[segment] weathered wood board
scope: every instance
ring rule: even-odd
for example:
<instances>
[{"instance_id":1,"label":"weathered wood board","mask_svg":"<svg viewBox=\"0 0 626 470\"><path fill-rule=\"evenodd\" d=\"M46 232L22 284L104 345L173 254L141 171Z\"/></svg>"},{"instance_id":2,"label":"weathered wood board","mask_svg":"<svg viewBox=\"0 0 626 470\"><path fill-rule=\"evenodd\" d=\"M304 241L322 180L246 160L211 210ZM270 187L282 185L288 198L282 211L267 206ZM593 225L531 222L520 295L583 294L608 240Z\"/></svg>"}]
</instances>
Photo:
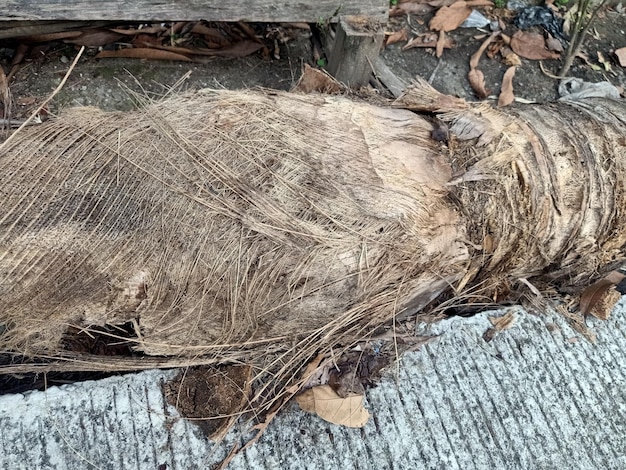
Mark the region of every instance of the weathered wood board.
<instances>
[{"instance_id":1,"label":"weathered wood board","mask_svg":"<svg viewBox=\"0 0 626 470\"><path fill-rule=\"evenodd\" d=\"M45 20L96 20L135 21L188 20L206 19L211 21L310 22L326 21L341 15L359 15L377 17L387 17L389 0L319 0L278 2L270 0L237 0L233 1L213 0L137 0L130 2L123 0L111 0L104 2L96 0L41 0L34 2L30 0L5 0L0 11L0 21Z\"/></svg>"}]
</instances>

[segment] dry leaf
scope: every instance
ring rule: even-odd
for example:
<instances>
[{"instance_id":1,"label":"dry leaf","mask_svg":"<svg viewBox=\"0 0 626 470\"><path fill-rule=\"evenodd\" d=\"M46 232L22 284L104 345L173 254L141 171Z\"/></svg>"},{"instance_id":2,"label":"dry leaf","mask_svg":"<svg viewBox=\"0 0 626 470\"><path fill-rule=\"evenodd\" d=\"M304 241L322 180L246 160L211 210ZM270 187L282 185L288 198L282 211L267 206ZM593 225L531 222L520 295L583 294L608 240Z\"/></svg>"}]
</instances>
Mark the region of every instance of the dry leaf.
<instances>
[{"instance_id":1,"label":"dry leaf","mask_svg":"<svg viewBox=\"0 0 626 470\"><path fill-rule=\"evenodd\" d=\"M88 47L98 47L113 43L114 43L124 36L107 29L92 29L84 32L78 36L63 40L66 43Z\"/></svg>"},{"instance_id":2,"label":"dry leaf","mask_svg":"<svg viewBox=\"0 0 626 470\"><path fill-rule=\"evenodd\" d=\"M626 47L623 47L616 50L615 49L615 54L617 58L619 63L621 67L626 67Z\"/></svg>"},{"instance_id":3,"label":"dry leaf","mask_svg":"<svg viewBox=\"0 0 626 470\"><path fill-rule=\"evenodd\" d=\"M228 58L239 58L247 56L258 51L264 47L264 45L255 41L247 40L243 40L229 46L214 50L205 50L208 52L203 55L209 55Z\"/></svg>"},{"instance_id":4,"label":"dry leaf","mask_svg":"<svg viewBox=\"0 0 626 470\"><path fill-rule=\"evenodd\" d=\"M193 60L183 55L158 49L146 48L125 48L120 50L110 51L102 51L94 57L98 59L103 58L134 58L139 59L162 60L185 61L189 62Z\"/></svg>"},{"instance_id":5,"label":"dry leaf","mask_svg":"<svg viewBox=\"0 0 626 470\"><path fill-rule=\"evenodd\" d=\"M21 97L17 99L16 104L19 106L29 106L35 104L37 100L36 98L31 96L26 96L28 97Z\"/></svg>"},{"instance_id":6,"label":"dry leaf","mask_svg":"<svg viewBox=\"0 0 626 470\"><path fill-rule=\"evenodd\" d=\"M439 58L442 56L444 49L446 41L446 35L445 33L442 29L440 32L439 30L439 35L436 46L436 57Z\"/></svg>"},{"instance_id":7,"label":"dry leaf","mask_svg":"<svg viewBox=\"0 0 626 470\"><path fill-rule=\"evenodd\" d=\"M112 28L109 30L119 34L126 35L149 34L157 34L169 30L164 26L156 26L154 27L147 27L139 29L131 29L133 28L126 29L116 28Z\"/></svg>"},{"instance_id":8,"label":"dry leaf","mask_svg":"<svg viewBox=\"0 0 626 470\"><path fill-rule=\"evenodd\" d=\"M413 15L424 15L428 14L432 12L434 8L430 5L425 3L406 2L396 5L390 9L389 14L390 17L398 16Z\"/></svg>"},{"instance_id":9,"label":"dry leaf","mask_svg":"<svg viewBox=\"0 0 626 470\"><path fill-rule=\"evenodd\" d=\"M363 403L364 397L361 395L355 395L344 398L339 397L335 391L328 385L321 385L307 390L295 398L301 409L308 412L314 413L326 421L335 424L351 427L363 427L367 422L369 418L369 413L365 408Z\"/></svg>"},{"instance_id":10,"label":"dry leaf","mask_svg":"<svg viewBox=\"0 0 626 470\"><path fill-rule=\"evenodd\" d=\"M60 40L69 38L78 37L84 33L81 31L64 31L60 32L50 33L44 34L32 35L25 37L19 39L23 43L40 43Z\"/></svg>"},{"instance_id":11,"label":"dry leaf","mask_svg":"<svg viewBox=\"0 0 626 470\"><path fill-rule=\"evenodd\" d=\"M440 8L431 20L429 24L429 29L436 31L451 31L456 29L468 18L472 11L465 1L458 1L449 6L445 6Z\"/></svg>"},{"instance_id":12,"label":"dry leaf","mask_svg":"<svg viewBox=\"0 0 626 470\"><path fill-rule=\"evenodd\" d=\"M138 48L147 47L157 47L161 46L163 42L163 38L154 35L140 34L133 38L131 43L134 47Z\"/></svg>"},{"instance_id":13,"label":"dry leaf","mask_svg":"<svg viewBox=\"0 0 626 470\"><path fill-rule=\"evenodd\" d=\"M430 47L435 48L438 43L438 38L436 34L432 33L422 33L415 37L402 47L402 50L406 50L417 47L422 48ZM443 45L444 48L447 49L454 47L454 42L446 35L445 41Z\"/></svg>"},{"instance_id":14,"label":"dry leaf","mask_svg":"<svg viewBox=\"0 0 626 470\"><path fill-rule=\"evenodd\" d=\"M598 301L595 306L591 309L590 314L595 317L602 320L607 320L609 317L616 304L622 297L621 293L614 289L610 289L604 293L604 294Z\"/></svg>"},{"instance_id":15,"label":"dry leaf","mask_svg":"<svg viewBox=\"0 0 626 470\"><path fill-rule=\"evenodd\" d=\"M564 51L563 47L561 43L558 39L553 38L552 36L548 34L548 37L546 41L546 46L548 50L553 51L558 53L562 53Z\"/></svg>"},{"instance_id":16,"label":"dry leaf","mask_svg":"<svg viewBox=\"0 0 626 470\"><path fill-rule=\"evenodd\" d=\"M307 365L299 380L296 384L292 385L285 390L292 395L298 392L303 385L309 381L314 374L318 368L321 362L324 358L326 354L320 353Z\"/></svg>"},{"instance_id":17,"label":"dry leaf","mask_svg":"<svg viewBox=\"0 0 626 470\"><path fill-rule=\"evenodd\" d=\"M459 0L432 0L427 2L427 4L433 7L438 8L452 5L453 4Z\"/></svg>"},{"instance_id":18,"label":"dry leaf","mask_svg":"<svg viewBox=\"0 0 626 470\"><path fill-rule=\"evenodd\" d=\"M401 29L401 30L394 32L387 36L385 44L386 46L394 44L398 42L405 41L407 41L408 37L408 30L405 28Z\"/></svg>"},{"instance_id":19,"label":"dry leaf","mask_svg":"<svg viewBox=\"0 0 626 470\"><path fill-rule=\"evenodd\" d=\"M326 72L312 67L305 63L302 75L295 86L291 91L308 93L315 92L330 94L334 93L338 93L342 91L342 87L340 83Z\"/></svg>"},{"instance_id":20,"label":"dry leaf","mask_svg":"<svg viewBox=\"0 0 626 470\"><path fill-rule=\"evenodd\" d=\"M598 61L603 65L606 72L611 72L611 66L610 62L606 59L600 51L597 51Z\"/></svg>"},{"instance_id":21,"label":"dry leaf","mask_svg":"<svg viewBox=\"0 0 626 470\"><path fill-rule=\"evenodd\" d=\"M522 31L518 31L512 36L510 46L513 51L520 56L532 60L537 60L558 59L561 54L547 50L543 35L536 33Z\"/></svg>"},{"instance_id":22,"label":"dry leaf","mask_svg":"<svg viewBox=\"0 0 626 470\"><path fill-rule=\"evenodd\" d=\"M584 290L581 296L580 303L580 312L584 315L590 314L593 308L602 298L608 290L623 280L626 276L617 271L613 271Z\"/></svg>"},{"instance_id":23,"label":"dry leaf","mask_svg":"<svg viewBox=\"0 0 626 470\"><path fill-rule=\"evenodd\" d=\"M510 66L506 71L503 77L502 83L501 90L498 100L498 107L502 107L510 105L514 100L513 85L512 81L516 71L517 67L515 66Z\"/></svg>"},{"instance_id":24,"label":"dry leaf","mask_svg":"<svg viewBox=\"0 0 626 470\"><path fill-rule=\"evenodd\" d=\"M498 332L511 328L514 324L516 320L516 316L513 312L509 312L504 315L499 317L489 317L489 320L492 324L495 330Z\"/></svg>"},{"instance_id":25,"label":"dry leaf","mask_svg":"<svg viewBox=\"0 0 626 470\"><path fill-rule=\"evenodd\" d=\"M514 66L521 66L521 61L520 57L516 54L508 47L504 46L500 51L501 56L503 57L503 61L505 65Z\"/></svg>"},{"instance_id":26,"label":"dry leaf","mask_svg":"<svg viewBox=\"0 0 626 470\"><path fill-rule=\"evenodd\" d=\"M488 92L486 91L485 86L484 76L482 72L478 69L475 68L470 71L468 75L468 79L472 88L475 93L480 99L484 99L488 96Z\"/></svg>"},{"instance_id":27,"label":"dry leaf","mask_svg":"<svg viewBox=\"0 0 626 470\"><path fill-rule=\"evenodd\" d=\"M223 35L219 29L215 28L208 27L204 25L200 24L195 24L191 30L192 33L199 34L204 36L212 41L222 45L230 44L230 41Z\"/></svg>"},{"instance_id":28,"label":"dry leaf","mask_svg":"<svg viewBox=\"0 0 626 470\"><path fill-rule=\"evenodd\" d=\"M495 32L490 35L481 45L477 51L471 56L470 61L470 69L473 69L477 67L480 59L483 53L487 47L499 34L499 32Z\"/></svg>"}]
</instances>

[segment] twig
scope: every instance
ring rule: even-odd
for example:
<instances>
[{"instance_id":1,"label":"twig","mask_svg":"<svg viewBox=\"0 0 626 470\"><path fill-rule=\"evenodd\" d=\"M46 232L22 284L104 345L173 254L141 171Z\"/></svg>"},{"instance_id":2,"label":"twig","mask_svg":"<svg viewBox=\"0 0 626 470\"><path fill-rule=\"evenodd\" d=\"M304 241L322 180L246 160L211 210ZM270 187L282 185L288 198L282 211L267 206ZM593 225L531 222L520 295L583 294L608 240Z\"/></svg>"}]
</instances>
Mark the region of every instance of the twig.
<instances>
[{"instance_id":1,"label":"twig","mask_svg":"<svg viewBox=\"0 0 626 470\"><path fill-rule=\"evenodd\" d=\"M54 97L64 86L85 49L85 46L82 46L73 61L65 75L58 86L36 109L30 116L30 117L23 122L18 129L5 140L0 147L0 152L4 149L8 142L9 142L40 113L40 112Z\"/></svg>"},{"instance_id":2,"label":"twig","mask_svg":"<svg viewBox=\"0 0 626 470\"><path fill-rule=\"evenodd\" d=\"M542 61L539 61L539 66L543 74L550 78L558 80L562 80L566 78L567 77L561 77L553 74L549 72L545 69L543 64Z\"/></svg>"},{"instance_id":3,"label":"twig","mask_svg":"<svg viewBox=\"0 0 626 470\"><path fill-rule=\"evenodd\" d=\"M589 29L593 22L599 10L603 7L607 0L602 0L592 13L588 21L583 25L584 19L591 4L592 0L578 0L577 4L579 7L578 16L574 25L574 31L567 52L564 63L558 74L559 77L564 78L567 74L575 58L578 54L583 44Z\"/></svg>"}]
</instances>

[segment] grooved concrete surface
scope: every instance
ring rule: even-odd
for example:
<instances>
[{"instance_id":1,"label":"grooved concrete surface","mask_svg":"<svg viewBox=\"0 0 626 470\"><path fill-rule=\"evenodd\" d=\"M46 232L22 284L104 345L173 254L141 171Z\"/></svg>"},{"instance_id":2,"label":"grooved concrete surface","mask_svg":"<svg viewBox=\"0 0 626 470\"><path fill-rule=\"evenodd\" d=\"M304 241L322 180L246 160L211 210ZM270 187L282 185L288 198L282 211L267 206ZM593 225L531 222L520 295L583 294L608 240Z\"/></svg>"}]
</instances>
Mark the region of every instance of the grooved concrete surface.
<instances>
[{"instance_id":1,"label":"grooved concrete surface","mask_svg":"<svg viewBox=\"0 0 626 470\"><path fill-rule=\"evenodd\" d=\"M455 318L433 326L427 332L443 334L439 340L414 353L405 355L380 386L368 392L368 406L373 416L364 429L348 429L328 424L299 410L295 404L288 406L254 447L236 457L229 468L285 469L626 469L626 302L622 301L608 322L589 321L599 340L593 345L571 330L559 316L536 317L518 310L516 324L487 344L481 336L490 325L486 313L469 319ZM193 424L178 418L175 410L163 403L159 382L176 374L172 371L150 371L142 373L52 388L45 392L0 396L0 469L154 469L205 469L222 459L240 435L234 430L220 446L207 441Z\"/></svg>"}]
</instances>

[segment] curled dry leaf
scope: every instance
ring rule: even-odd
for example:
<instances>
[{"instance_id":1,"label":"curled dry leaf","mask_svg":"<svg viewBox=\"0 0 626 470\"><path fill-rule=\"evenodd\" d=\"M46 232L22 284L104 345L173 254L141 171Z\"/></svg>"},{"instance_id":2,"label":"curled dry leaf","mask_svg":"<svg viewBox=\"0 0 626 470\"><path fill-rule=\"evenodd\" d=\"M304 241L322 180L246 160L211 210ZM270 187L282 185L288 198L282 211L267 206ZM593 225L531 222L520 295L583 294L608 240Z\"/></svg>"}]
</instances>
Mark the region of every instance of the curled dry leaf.
<instances>
[{"instance_id":1,"label":"curled dry leaf","mask_svg":"<svg viewBox=\"0 0 626 470\"><path fill-rule=\"evenodd\" d=\"M394 44L398 42L405 41L407 41L408 37L408 30L405 28L402 29L394 32L388 35L386 39L385 44L386 46Z\"/></svg>"},{"instance_id":2,"label":"curled dry leaf","mask_svg":"<svg viewBox=\"0 0 626 470\"><path fill-rule=\"evenodd\" d=\"M296 400L302 410L309 412L314 413L326 421L335 424L351 427L363 427L367 422L369 418L369 413L365 408L363 403L364 397L361 395L354 395L343 398L339 397L335 391L328 385L322 385L311 388L296 396Z\"/></svg>"},{"instance_id":3,"label":"curled dry leaf","mask_svg":"<svg viewBox=\"0 0 626 470\"><path fill-rule=\"evenodd\" d=\"M477 51L471 56L469 65L471 70L477 67L481 57L483 53L488 46L499 34L499 32L495 32L485 39Z\"/></svg>"},{"instance_id":4,"label":"curled dry leaf","mask_svg":"<svg viewBox=\"0 0 626 470\"><path fill-rule=\"evenodd\" d=\"M484 76L482 72L478 69L474 68L475 69L471 69L468 75L468 79L472 88L475 93L480 99L484 99L488 96L488 92L486 91L485 86Z\"/></svg>"},{"instance_id":5,"label":"curled dry leaf","mask_svg":"<svg viewBox=\"0 0 626 470\"><path fill-rule=\"evenodd\" d=\"M615 49L615 54L617 58L619 63L621 67L626 67L626 47L623 47L616 50Z\"/></svg>"},{"instance_id":6,"label":"curled dry leaf","mask_svg":"<svg viewBox=\"0 0 626 470\"><path fill-rule=\"evenodd\" d=\"M560 54L546 49L546 43L542 34L523 31L518 31L512 36L510 46L513 51L520 56L532 60L539 60L558 59Z\"/></svg>"},{"instance_id":7,"label":"curled dry leaf","mask_svg":"<svg viewBox=\"0 0 626 470\"><path fill-rule=\"evenodd\" d=\"M498 107L502 107L510 105L514 100L513 85L512 81L516 71L517 67L515 66L510 66L506 71L503 77L502 83L501 90L498 100Z\"/></svg>"},{"instance_id":8,"label":"curled dry leaf","mask_svg":"<svg viewBox=\"0 0 626 470\"><path fill-rule=\"evenodd\" d=\"M402 47L402 50L406 50L417 47L422 48L435 48L438 43L438 35L434 33L423 33L410 40L407 44ZM454 42L446 35L443 45L444 48L447 49L454 47Z\"/></svg>"},{"instance_id":9,"label":"curled dry leaf","mask_svg":"<svg viewBox=\"0 0 626 470\"><path fill-rule=\"evenodd\" d=\"M581 296L580 303L580 312L584 315L593 314L592 310L595 305L604 297L608 290L626 278L626 276L617 271L613 271L584 290Z\"/></svg>"},{"instance_id":10,"label":"curled dry leaf","mask_svg":"<svg viewBox=\"0 0 626 470\"><path fill-rule=\"evenodd\" d=\"M508 46L505 46L500 49L500 53L503 59L504 65L515 66L519 66L522 64L519 56L511 50Z\"/></svg>"},{"instance_id":11,"label":"curled dry leaf","mask_svg":"<svg viewBox=\"0 0 626 470\"><path fill-rule=\"evenodd\" d=\"M183 55L176 53L159 49L145 48L125 48L113 51L102 51L94 57L98 59L103 58L135 58L139 59L162 60L185 61L189 62L193 60Z\"/></svg>"}]
</instances>

